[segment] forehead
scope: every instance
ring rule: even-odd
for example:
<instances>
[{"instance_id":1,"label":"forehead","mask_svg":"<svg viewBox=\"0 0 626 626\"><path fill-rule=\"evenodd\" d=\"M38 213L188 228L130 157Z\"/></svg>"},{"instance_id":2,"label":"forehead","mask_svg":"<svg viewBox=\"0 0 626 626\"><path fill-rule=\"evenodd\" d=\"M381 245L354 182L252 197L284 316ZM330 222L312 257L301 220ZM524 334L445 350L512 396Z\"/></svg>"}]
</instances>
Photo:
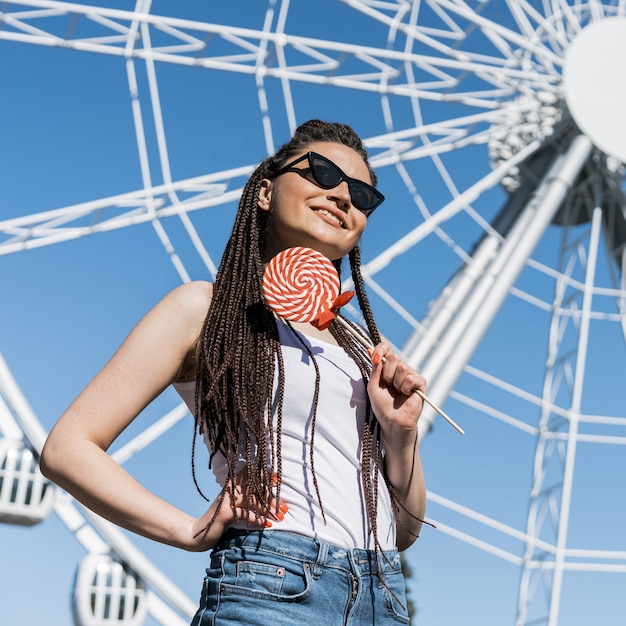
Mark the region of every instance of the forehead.
<instances>
[{"instance_id":1,"label":"forehead","mask_svg":"<svg viewBox=\"0 0 626 626\"><path fill-rule=\"evenodd\" d=\"M362 157L354 150L342 144L331 142L313 142L300 154L305 154L310 151L315 152L327 158L337 165L345 174L353 178L369 182L371 178L368 167Z\"/></svg>"}]
</instances>

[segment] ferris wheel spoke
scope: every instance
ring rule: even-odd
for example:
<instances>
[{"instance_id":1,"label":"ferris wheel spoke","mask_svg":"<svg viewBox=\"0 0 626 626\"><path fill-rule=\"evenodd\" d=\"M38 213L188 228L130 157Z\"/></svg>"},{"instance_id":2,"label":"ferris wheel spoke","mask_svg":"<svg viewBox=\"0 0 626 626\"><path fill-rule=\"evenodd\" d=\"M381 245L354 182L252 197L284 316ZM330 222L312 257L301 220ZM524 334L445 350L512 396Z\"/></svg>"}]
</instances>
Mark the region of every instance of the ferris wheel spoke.
<instances>
[{"instance_id":1,"label":"ferris wheel spoke","mask_svg":"<svg viewBox=\"0 0 626 626\"><path fill-rule=\"evenodd\" d=\"M532 27L532 33L531 38L535 41L540 41L542 37L545 37L550 46L555 52L560 53L569 45L568 35L564 30L560 20L555 20L553 13L542 14L527 0L507 0L507 4L518 23L530 24L528 18L532 18L536 26Z\"/></svg>"},{"instance_id":2,"label":"ferris wheel spoke","mask_svg":"<svg viewBox=\"0 0 626 626\"><path fill-rule=\"evenodd\" d=\"M598 20L602 19L606 16L605 9L601 1L597 0L590 0L591 14L593 20Z\"/></svg>"},{"instance_id":3,"label":"ferris wheel spoke","mask_svg":"<svg viewBox=\"0 0 626 626\"><path fill-rule=\"evenodd\" d=\"M159 623L165 626L188 626L189 622L188 619L182 618L179 614L175 612L162 600L160 596L155 593L151 590L147 590L147 610Z\"/></svg>"},{"instance_id":4,"label":"ferris wheel spoke","mask_svg":"<svg viewBox=\"0 0 626 626\"><path fill-rule=\"evenodd\" d=\"M166 137L155 65L153 59L149 57L144 60L147 74L150 105L157 144L157 151L162 182L167 185L171 185L172 179ZM129 59L127 63L127 74L131 103L137 102L139 110L141 106L138 96L139 92L135 76L134 60ZM139 146L140 154L145 160L145 165L150 172L150 165L147 157L148 151L145 144L146 138L141 115L135 119L137 141L142 144ZM136 24L140 29L142 41L147 49L151 49L151 38L149 29L145 23ZM174 191L170 191L170 200L174 203L178 202Z\"/></svg>"},{"instance_id":5,"label":"ferris wheel spoke","mask_svg":"<svg viewBox=\"0 0 626 626\"><path fill-rule=\"evenodd\" d=\"M443 223L464 209L467 204L472 202L485 191L491 188L501 180L512 166L524 160L541 147L541 142L535 140L504 164L493 170L456 197L428 219L398 240L385 251L367 263L364 267L364 272L374 275L388 265L393 259L402 254L421 241Z\"/></svg>"},{"instance_id":6,"label":"ferris wheel spoke","mask_svg":"<svg viewBox=\"0 0 626 626\"><path fill-rule=\"evenodd\" d=\"M539 13L525 0L505 0L507 6L520 31L526 38L531 39L536 38L536 30L529 19L529 15L535 15L535 20Z\"/></svg>"},{"instance_id":7,"label":"ferris wheel spoke","mask_svg":"<svg viewBox=\"0 0 626 626\"><path fill-rule=\"evenodd\" d=\"M490 33L490 36L498 36L513 45L519 50L524 50L534 54L539 58L544 60L546 65L559 65L562 61L558 55L547 49L539 43L528 39L521 34L489 19L471 10L464 2L462 6L450 0L436 0L440 5L459 15L479 27L483 33Z\"/></svg>"},{"instance_id":8,"label":"ferris wheel spoke","mask_svg":"<svg viewBox=\"0 0 626 626\"><path fill-rule=\"evenodd\" d=\"M449 16L444 13L434 4L430 7L441 21L441 23L445 28L421 25L418 19L422 8L419 3L413 5L410 11L399 4L372 2L360 0L341 0L342 3L346 4L385 26L389 28L393 37L399 32L407 36L432 45L437 49L446 50L444 46L437 41L437 37L457 42L463 38L463 32ZM390 14L383 13L385 9L390 9ZM408 21L403 21L408 15Z\"/></svg>"},{"instance_id":9,"label":"ferris wheel spoke","mask_svg":"<svg viewBox=\"0 0 626 626\"><path fill-rule=\"evenodd\" d=\"M288 126L290 133L294 133L297 126L296 115L293 95L290 82L288 78L281 78L280 82L283 95ZM280 36L285 36L285 28L289 4L285 2L281 3L279 14L276 23L276 33ZM287 67L285 46L275 46L275 51L278 67L283 70ZM266 21L264 31L270 32L269 7ZM263 124L266 135L269 124L269 117L264 117ZM268 149L268 154L272 153L274 144L273 139L271 145L266 141ZM257 74L257 81L263 81L261 74ZM266 104L265 98L262 102L262 109Z\"/></svg>"},{"instance_id":10,"label":"ferris wheel spoke","mask_svg":"<svg viewBox=\"0 0 626 626\"><path fill-rule=\"evenodd\" d=\"M393 26L393 30L403 33L411 42L412 46L416 43L429 47L434 51L440 53L442 57L464 63L471 59L488 58L481 55L476 55L466 52L461 52L457 49L458 45L465 37L465 31L449 15L444 13L437 3L431 6L437 17L445 16L441 23L448 28L436 28L421 26L418 19L419 14L417 9L411 13L410 20L406 23L398 23L387 16L378 13L362 2L350 2L351 6L354 6L369 16L390 27ZM444 43L444 39L452 43ZM424 6L420 5L422 11Z\"/></svg>"},{"instance_id":11,"label":"ferris wheel spoke","mask_svg":"<svg viewBox=\"0 0 626 626\"><path fill-rule=\"evenodd\" d=\"M486 28L483 23L481 29L484 36L497 50L499 50L503 58L511 60L516 58L516 48L511 47L511 44L503 34L490 27ZM467 18L468 12L471 17L468 21L473 24L477 29L480 26L477 21L472 21L481 15L478 11L473 11L467 4L462 3L464 10L463 16Z\"/></svg>"},{"instance_id":12,"label":"ferris wheel spoke","mask_svg":"<svg viewBox=\"0 0 626 626\"><path fill-rule=\"evenodd\" d=\"M364 279L369 288L375 293L393 310L415 331L422 332L423 330L422 326L418 320L403 306L398 302L396 298L385 289L369 274L364 274Z\"/></svg>"},{"instance_id":13,"label":"ferris wheel spoke","mask_svg":"<svg viewBox=\"0 0 626 626\"><path fill-rule=\"evenodd\" d=\"M557 18L556 24L558 25L562 33L565 35L569 32L578 33L582 27L580 19L571 5L561 0L551 0L552 10L552 15Z\"/></svg>"},{"instance_id":14,"label":"ferris wheel spoke","mask_svg":"<svg viewBox=\"0 0 626 626\"><path fill-rule=\"evenodd\" d=\"M391 1L379 0L340 0L341 3L366 14L374 19L380 18L381 16L388 17L384 12L387 11L392 18L397 18L406 14L410 10L407 3L400 3Z\"/></svg>"},{"instance_id":15,"label":"ferris wheel spoke","mask_svg":"<svg viewBox=\"0 0 626 626\"><path fill-rule=\"evenodd\" d=\"M0 221L0 235L7 238L0 242L0 256L78 238L89 235L118 229L147 222L155 217L161 218L229 203L240 196L241 189L226 190L226 184L218 181L229 181L250 174L252 167L246 166L189 179L166 185L159 185L148 190L144 189L67 207ZM178 191L189 196L175 205L167 204L165 199L158 198L172 191ZM150 203L152 210L147 209Z\"/></svg>"},{"instance_id":16,"label":"ferris wheel spoke","mask_svg":"<svg viewBox=\"0 0 626 626\"><path fill-rule=\"evenodd\" d=\"M139 434L125 444L110 456L119 464L123 464L130 460L134 455L143 450L157 439L166 433L180 421L188 415L189 411L185 404L181 403Z\"/></svg>"},{"instance_id":17,"label":"ferris wheel spoke","mask_svg":"<svg viewBox=\"0 0 626 626\"><path fill-rule=\"evenodd\" d=\"M136 77L135 64L133 58L128 58L126 64L127 76L129 87L140 165L144 188L153 187L146 134L144 126L138 87ZM155 70L153 60L147 57L146 62L150 98L156 135L162 181L171 188L172 181L162 117ZM164 227L156 215L156 207L152 198L148 196L146 208L152 226L182 282L189 282L191 279L184 265L176 251ZM150 38L148 30L142 25L141 30L145 48L150 49ZM177 199L174 193L169 191L169 200L177 203Z\"/></svg>"},{"instance_id":18,"label":"ferris wheel spoke","mask_svg":"<svg viewBox=\"0 0 626 626\"><path fill-rule=\"evenodd\" d=\"M441 137L433 138L429 135L423 135L424 143L422 145L406 151L403 155L404 160L415 160L427 157L432 157L471 145L477 145L485 143L489 140L489 131L477 131L472 133L465 129L449 132L442 132Z\"/></svg>"},{"instance_id":19,"label":"ferris wheel spoke","mask_svg":"<svg viewBox=\"0 0 626 626\"><path fill-rule=\"evenodd\" d=\"M466 137L470 135L473 128L496 123L501 119L502 110L491 110L475 114L456 118L450 117L429 124L417 123L414 127L394 131L368 139L368 146L374 148L388 147L391 154L378 154L371 159L374 165L381 167L402 160L417 158L413 151L416 139L422 141L426 144L431 142L430 136L441 137L443 141L450 137ZM478 136L481 131L476 131ZM481 142L484 137L480 137Z\"/></svg>"}]
</instances>

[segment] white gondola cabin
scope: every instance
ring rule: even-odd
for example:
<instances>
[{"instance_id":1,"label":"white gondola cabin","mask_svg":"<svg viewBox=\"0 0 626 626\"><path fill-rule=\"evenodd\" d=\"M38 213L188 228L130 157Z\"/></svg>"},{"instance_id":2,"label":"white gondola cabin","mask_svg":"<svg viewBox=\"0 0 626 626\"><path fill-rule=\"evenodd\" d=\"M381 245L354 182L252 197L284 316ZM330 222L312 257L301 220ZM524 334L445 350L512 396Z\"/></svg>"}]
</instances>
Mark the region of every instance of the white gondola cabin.
<instances>
[{"instance_id":1,"label":"white gondola cabin","mask_svg":"<svg viewBox=\"0 0 626 626\"><path fill-rule=\"evenodd\" d=\"M79 563L74 588L73 605L74 617L76 626L139 626L144 623L147 612L147 600L145 586L140 578L127 566L109 555L99 554L89 554Z\"/></svg>"},{"instance_id":2,"label":"white gondola cabin","mask_svg":"<svg viewBox=\"0 0 626 626\"><path fill-rule=\"evenodd\" d=\"M54 499L54 486L39 471L38 459L31 449L20 440L5 438L0 438L0 522L31 526L45 519L51 510Z\"/></svg>"}]
</instances>

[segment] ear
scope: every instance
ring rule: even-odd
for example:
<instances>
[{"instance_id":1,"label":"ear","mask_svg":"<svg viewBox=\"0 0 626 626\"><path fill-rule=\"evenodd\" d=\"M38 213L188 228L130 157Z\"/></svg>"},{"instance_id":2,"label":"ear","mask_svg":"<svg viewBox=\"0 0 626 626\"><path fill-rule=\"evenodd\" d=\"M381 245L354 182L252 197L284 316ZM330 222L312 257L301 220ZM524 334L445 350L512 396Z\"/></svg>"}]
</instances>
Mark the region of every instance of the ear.
<instances>
[{"instance_id":1,"label":"ear","mask_svg":"<svg viewBox=\"0 0 626 626\"><path fill-rule=\"evenodd\" d=\"M259 209L264 211L269 212L271 203L272 191L272 181L268 179L262 179L261 186L259 191L258 204Z\"/></svg>"}]
</instances>

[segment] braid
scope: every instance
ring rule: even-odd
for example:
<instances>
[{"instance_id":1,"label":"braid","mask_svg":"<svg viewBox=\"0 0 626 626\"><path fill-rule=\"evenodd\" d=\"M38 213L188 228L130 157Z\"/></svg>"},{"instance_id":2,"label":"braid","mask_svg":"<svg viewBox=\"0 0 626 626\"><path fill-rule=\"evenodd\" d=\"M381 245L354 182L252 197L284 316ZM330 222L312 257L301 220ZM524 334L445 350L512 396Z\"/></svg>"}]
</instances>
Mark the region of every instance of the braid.
<instances>
[{"instance_id":1,"label":"braid","mask_svg":"<svg viewBox=\"0 0 626 626\"><path fill-rule=\"evenodd\" d=\"M205 436L211 450L210 465L218 452L226 458L227 472L226 486L234 490L239 446L244 445L250 498L256 497L263 501L268 481L265 414L271 401L276 359L271 356L278 353L277 328L272 313L264 303L261 285L263 268L262 255L262 239L266 216L256 207L264 171L264 163L253 174L243 190L238 213L216 277L212 302L199 339L199 355L196 379L196 430ZM280 454L280 445L271 447L270 467L275 467ZM279 378L282 381L282 362L278 360Z\"/></svg>"},{"instance_id":2,"label":"braid","mask_svg":"<svg viewBox=\"0 0 626 626\"><path fill-rule=\"evenodd\" d=\"M355 246L349 254L349 258L353 283L356 293L360 308L362 312L369 332L375 345L380 342L381 337L374 319L367 294L365 289L364 282L361 271L361 256L359 247Z\"/></svg>"},{"instance_id":3,"label":"braid","mask_svg":"<svg viewBox=\"0 0 626 626\"><path fill-rule=\"evenodd\" d=\"M385 482L390 496L393 509L397 520L401 509L416 520L431 526L432 524L416 516L406 509L395 488L388 479L381 453L380 438L380 428L375 417L371 414L371 422L372 443L375 447L374 466L374 476L372 484L373 493L377 494L379 469L385 478ZM381 337L375 322L364 285L364 281L360 269L360 249L356 245L349 255L352 277L359 304L369 332L374 343L380 342ZM376 509L371 512L370 522L375 540L378 545L376 530ZM412 530L403 525L404 530L417 537ZM366 468L366 460L363 456L362 467ZM369 429L364 434L364 451L365 449L365 435ZM376 496L373 502L377 503Z\"/></svg>"}]
</instances>

